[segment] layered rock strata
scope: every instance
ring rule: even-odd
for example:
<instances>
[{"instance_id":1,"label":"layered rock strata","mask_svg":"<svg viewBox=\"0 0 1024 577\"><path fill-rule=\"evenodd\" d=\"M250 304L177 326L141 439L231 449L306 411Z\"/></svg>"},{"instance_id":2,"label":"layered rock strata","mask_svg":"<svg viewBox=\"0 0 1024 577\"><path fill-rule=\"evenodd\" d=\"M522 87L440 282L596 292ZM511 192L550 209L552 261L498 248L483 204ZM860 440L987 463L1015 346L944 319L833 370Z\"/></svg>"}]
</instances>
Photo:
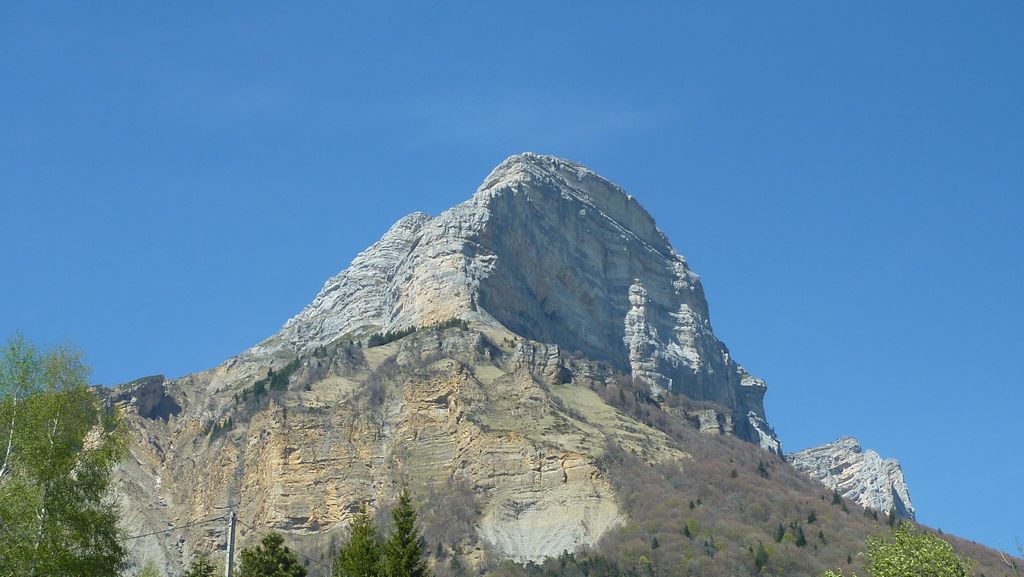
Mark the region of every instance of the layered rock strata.
<instances>
[{"instance_id":1,"label":"layered rock strata","mask_svg":"<svg viewBox=\"0 0 1024 577\"><path fill-rule=\"evenodd\" d=\"M798 470L864 507L885 513L895 512L898 516L914 520L915 509L910 499L909 493L900 464L896 459L884 459L874 450L863 450L858 440L851 437L843 437L834 442L787 455L787 460Z\"/></svg>"},{"instance_id":2,"label":"layered rock strata","mask_svg":"<svg viewBox=\"0 0 1024 577\"><path fill-rule=\"evenodd\" d=\"M713 333L702 284L641 205L617 186L577 163L527 153L511 157L498 166L469 200L433 218L418 212L402 218L376 243L356 257L348 268L329 280L310 305L286 323L279 333L241 355L240 360L261 359L282 351L306 353L342 337L397 330L457 318L503 328L533 341L555 344L587 358L603 360L649 383L653 392L673 391L730 408L737 435L778 453L781 448L763 413L764 383L740 367Z\"/></svg>"},{"instance_id":3,"label":"layered rock strata","mask_svg":"<svg viewBox=\"0 0 1024 577\"><path fill-rule=\"evenodd\" d=\"M764 416L765 383L740 367L713 333L701 282L634 198L580 164L525 153L509 158L494 170L469 200L433 218L418 212L405 217L324 286L314 300L275 335L215 368L178 379L146 378L107 392L107 402L121 406L132 434L129 457L118 469L118 490L129 533L169 532L132 541L136 559L151 559L172 567L195 552L212 550L223 543L223 522L196 524L235 510L242 522L241 544L259 539L252 529L285 531L297 549L323 553L364 506L379 510L407 483L425 495L436 488L465 487L478 514L458 544L468 562L483 559L484 548L505 558L537 560L595 542L624 519L601 463L608 441L650 461L684 461L688 456L664 435L606 404L597 393L628 375L656 400L670 391L707 403L688 413L670 413L709 434L731 434L781 455L781 447ZM396 342L368 348L369 335L419 328Z\"/></svg>"}]
</instances>

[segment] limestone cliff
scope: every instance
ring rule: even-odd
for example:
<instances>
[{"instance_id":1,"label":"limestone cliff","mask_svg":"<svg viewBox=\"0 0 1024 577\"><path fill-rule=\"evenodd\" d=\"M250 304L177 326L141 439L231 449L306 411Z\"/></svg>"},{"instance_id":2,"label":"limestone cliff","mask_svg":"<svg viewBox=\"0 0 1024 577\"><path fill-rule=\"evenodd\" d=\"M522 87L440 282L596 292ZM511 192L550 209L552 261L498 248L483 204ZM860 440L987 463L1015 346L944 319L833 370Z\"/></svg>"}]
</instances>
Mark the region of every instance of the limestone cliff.
<instances>
[{"instance_id":1,"label":"limestone cliff","mask_svg":"<svg viewBox=\"0 0 1024 577\"><path fill-rule=\"evenodd\" d=\"M882 459L878 453L872 450L864 451L856 438L845 437L828 444L787 455L787 460L798 470L861 505L887 514L894 511L898 516L910 519L915 519L915 509L911 501L900 464L894 459Z\"/></svg>"},{"instance_id":2,"label":"limestone cliff","mask_svg":"<svg viewBox=\"0 0 1024 577\"><path fill-rule=\"evenodd\" d=\"M356 257L348 268L329 280L310 305L286 323L279 333L240 356L241 361L259 360L281 351L306 353L342 337L427 325L454 317L506 329L533 341L555 344L591 359L603 360L650 383L653 392L669 390L731 408L737 435L778 453L781 448L764 415L765 382L746 373L712 332L706 299L699 279L636 200L620 188L579 164L548 156L521 154L507 159L490 174L471 199L433 218L416 212L398 221L379 241Z\"/></svg>"},{"instance_id":3,"label":"limestone cliff","mask_svg":"<svg viewBox=\"0 0 1024 577\"><path fill-rule=\"evenodd\" d=\"M781 447L764 416L765 383L742 368L713 333L701 282L635 199L585 167L552 157L524 154L511 157L494 170L469 200L433 218L418 212L405 217L324 286L314 300L275 335L215 368L177 379L146 378L107 392L108 401L123 408L132 435L130 455L118 470L118 492L131 534L171 529L170 533L132 541L135 559L152 559L172 567L196 551L209 550L223 542L223 524L203 522L237 510L243 545L259 538L252 528L285 531L297 549L323 554L364 504L377 511L391 501L404 483L423 495L442 488L463 487L472 498L473 523L454 538L470 564L492 554L517 559L538 559L595 542L625 520L602 462L608 442L650 462L686 462L687 452L663 433L610 406L599 395L627 377L653 400L674 391L704 404L686 410L665 406L664 413L707 433L734 435L781 456ZM416 327L420 330L393 343L368 347L369 335Z\"/></svg>"}]
</instances>

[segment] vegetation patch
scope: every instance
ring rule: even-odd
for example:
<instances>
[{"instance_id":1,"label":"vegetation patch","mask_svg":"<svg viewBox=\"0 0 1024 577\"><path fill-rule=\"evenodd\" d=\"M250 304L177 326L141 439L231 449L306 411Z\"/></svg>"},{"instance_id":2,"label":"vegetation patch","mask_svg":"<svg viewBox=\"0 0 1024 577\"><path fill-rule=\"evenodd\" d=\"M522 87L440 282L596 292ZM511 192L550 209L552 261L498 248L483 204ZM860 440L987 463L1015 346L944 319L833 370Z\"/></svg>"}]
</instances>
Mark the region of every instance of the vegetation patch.
<instances>
[{"instance_id":1,"label":"vegetation patch","mask_svg":"<svg viewBox=\"0 0 1024 577\"><path fill-rule=\"evenodd\" d=\"M420 328L413 326L395 331L390 331L382 333L375 333L371 334L367 341L367 347L375 347L385 345L403 338L417 332L417 330L433 330L442 331L451 328L457 328L461 330L468 330L469 326L468 322L462 319L456 318L452 318Z\"/></svg>"}]
</instances>

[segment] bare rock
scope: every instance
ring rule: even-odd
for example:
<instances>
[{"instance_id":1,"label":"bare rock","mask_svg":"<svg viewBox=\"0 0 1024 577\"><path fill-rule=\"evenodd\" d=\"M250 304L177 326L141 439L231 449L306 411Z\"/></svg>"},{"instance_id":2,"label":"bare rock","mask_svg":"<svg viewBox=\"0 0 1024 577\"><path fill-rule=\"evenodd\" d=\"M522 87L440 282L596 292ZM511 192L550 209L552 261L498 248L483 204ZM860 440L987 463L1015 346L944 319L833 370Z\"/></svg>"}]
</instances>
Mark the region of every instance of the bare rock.
<instances>
[{"instance_id":1,"label":"bare rock","mask_svg":"<svg viewBox=\"0 0 1024 577\"><path fill-rule=\"evenodd\" d=\"M872 450L864 451L856 438L844 437L832 443L787 455L787 459L798 470L864 507L873 509L887 514L892 512L901 517L913 520L915 516L915 509L910 499L909 493L900 464L894 459L882 459L878 453Z\"/></svg>"}]
</instances>

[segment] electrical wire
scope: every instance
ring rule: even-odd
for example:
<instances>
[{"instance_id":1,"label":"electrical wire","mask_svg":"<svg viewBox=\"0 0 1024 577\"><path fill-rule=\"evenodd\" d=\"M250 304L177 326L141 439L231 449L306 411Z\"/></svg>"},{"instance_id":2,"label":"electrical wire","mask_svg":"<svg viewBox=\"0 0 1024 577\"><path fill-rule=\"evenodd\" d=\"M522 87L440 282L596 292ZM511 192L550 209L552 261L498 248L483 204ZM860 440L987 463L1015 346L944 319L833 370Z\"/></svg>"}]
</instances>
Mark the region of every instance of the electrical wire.
<instances>
[{"instance_id":1,"label":"electrical wire","mask_svg":"<svg viewBox=\"0 0 1024 577\"><path fill-rule=\"evenodd\" d=\"M287 550L316 564L327 569L329 572L333 572L333 567L327 564L286 546ZM269 534L249 524L236 519L237 523L244 526L258 534L266 537Z\"/></svg>"},{"instance_id":2,"label":"electrical wire","mask_svg":"<svg viewBox=\"0 0 1024 577\"><path fill-rule=\"evenodd\" d=\"M226 519L225 515L222 516L202 521L195 522L184 525L163 530L123 538L118 540L118 542L124 542L140 538L172 532L192 527L211 523L217 521L222 521Z\"/></svg>"}]
</instances>

